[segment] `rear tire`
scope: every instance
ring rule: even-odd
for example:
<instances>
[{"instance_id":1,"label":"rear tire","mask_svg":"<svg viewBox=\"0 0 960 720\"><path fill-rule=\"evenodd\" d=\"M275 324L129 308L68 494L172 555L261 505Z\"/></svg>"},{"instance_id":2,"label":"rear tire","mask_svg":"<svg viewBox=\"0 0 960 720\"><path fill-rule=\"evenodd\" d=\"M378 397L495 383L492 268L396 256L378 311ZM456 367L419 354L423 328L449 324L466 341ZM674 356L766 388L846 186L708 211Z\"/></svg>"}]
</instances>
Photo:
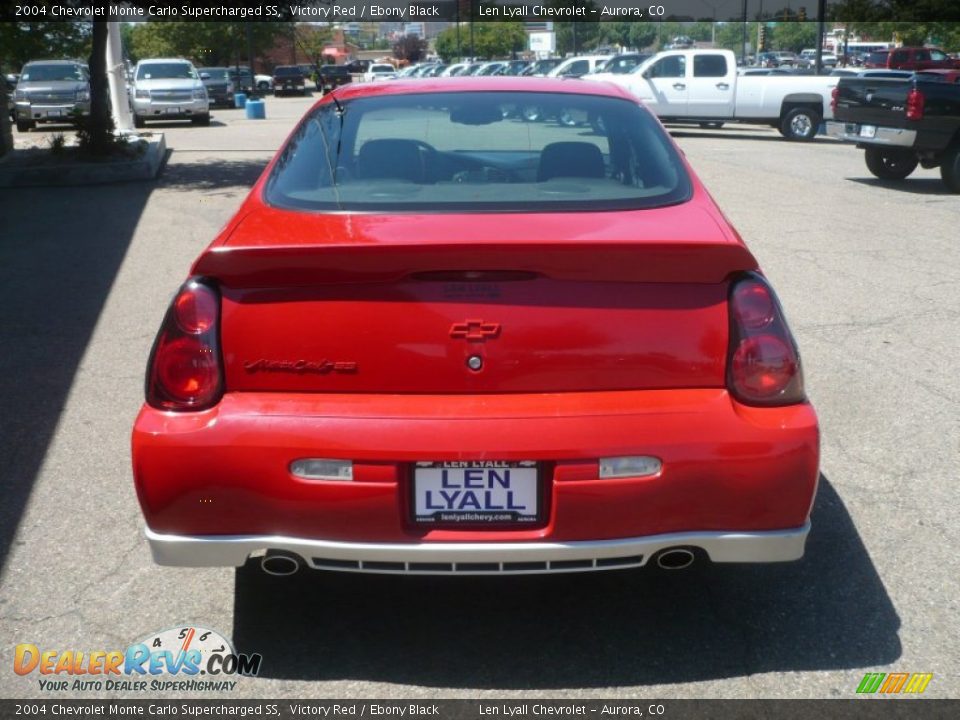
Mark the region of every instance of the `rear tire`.
<instances>
[{"instance_id":1,"label":"rear tire","mask_svg":"<svg viewBox=\"0 0 960 720\"><path fill-rule=\"evenodd\" d=\"M797 107L789 111L784 115L780 125L780 132L787 140L804 141L812 140L817 134L821 120L820 114L815 109L804 107Z\"/></svg>"},{"instance_id":2,"label":"rear tire","mask_svg":"<svg viewBox=\"0 0 960 720\"><path fill-rule=\"evenodd\" d=\"M145 121L143 117L138 115L134 114L133 118L134 128L141 129L145 128Z\"/></svg>"},{"instance_id":3,"label":"rear tire","mask_svg":"<svg viewBox=\"0 0 960 720\"><path fill-rule=\"evenodd\" d=\"M960 145L955 145L946 151L941 163L940 168L941 177L944 183L949 190L954 193L960 193Z\"/></svg>"},{"instance_id":4,"label":"rear tire","mask_svg":"<svg viewBox=\"0 0 960 720\"><path fill-rule=\"evenodd\" d=\"M205 126L209 126L210 124L211 117L209 113L204 114L191 117L191 122L195 125Z\"/></svg>"},{"instance_id":5,"label":"rear tire","mask_svg":"<svg viewBox=\"0 0 960 720\"><path fill-rule=\"evenodd\" d=\"M18 132L24 133L28 132L35 127L35 121L25 121L17 120L16 125Z\"/></svg>"},{"instance_id":6,"label":"rear tire","mask_svg":"<svg viewBox=\"0 0 960 720\"><path fill-rule=\"evenodd\" d=\"M868 169L875 177L885 180L902 180L906 178L915 170L919 163L918 159L910 152L868 147L865 151L865 161Z\"/></svg>"}]
</instances>

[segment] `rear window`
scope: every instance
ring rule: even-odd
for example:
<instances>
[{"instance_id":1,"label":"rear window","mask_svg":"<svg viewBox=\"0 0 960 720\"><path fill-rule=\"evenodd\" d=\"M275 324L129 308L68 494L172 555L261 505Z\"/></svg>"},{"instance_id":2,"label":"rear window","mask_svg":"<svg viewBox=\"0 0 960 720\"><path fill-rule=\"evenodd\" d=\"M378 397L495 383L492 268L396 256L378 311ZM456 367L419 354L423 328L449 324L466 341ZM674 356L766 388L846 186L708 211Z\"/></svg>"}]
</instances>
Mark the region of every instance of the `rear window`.
<instances>
[{"instance_id":1,"label":"rear window","mask_svg":"<svg viewBox=\"0 0 960 720\"><path fill-rule=\"evenodd\" d=\"M298 67L292 67L280 66L275 68L274 73L277 76L296 76L303 75L303 71Z\"/></svg>"},{"instance_id":2,"label":"rear window","mask_svg":"<svg viewBox=\"0 0 960 720\"><path fill-rule=\"evenodd\" d=\"M505 212L640 209L684 202L691 195L690 181L676 150L654 118L631 100L597 96L554 93L470 92L380 96L354 99L340 104L324 103L305 117L278 159L266 186L266 200L275 206L311 211L353 210L360 211Z\"/></svg>"}]
</instances>

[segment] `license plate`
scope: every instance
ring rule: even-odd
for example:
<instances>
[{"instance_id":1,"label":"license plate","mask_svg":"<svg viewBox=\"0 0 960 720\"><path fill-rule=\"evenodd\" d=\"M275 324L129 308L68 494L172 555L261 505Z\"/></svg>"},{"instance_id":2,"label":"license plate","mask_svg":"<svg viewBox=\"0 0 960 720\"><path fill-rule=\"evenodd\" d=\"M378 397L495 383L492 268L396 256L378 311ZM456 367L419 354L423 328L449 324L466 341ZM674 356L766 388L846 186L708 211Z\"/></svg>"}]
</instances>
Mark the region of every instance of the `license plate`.
<instances>
[{"instance_id":1,"label":"license plate","mask_svg":"<svg viewBox=\"0 0 960 720\"><path fill-rule=\"evenodd\" d=\"M46 112L46 116L49 117L61 117L62 115L62 111L58 109L56 110L49 110Z\"/></svg>"},{"instance_id":2,"label":"license plate","mask_svg":"<svg viewBox=\"0 0 960 720\"><path fill-rule=\"evenodd\" d=\"M180 114L181 112L181 108L177 107L168 107L165 109L165 113L170 114Z\"/></svg>"},{"instance_id":3,"label":"license plate","mask_svg":"<svg viewBox=\"0 0 960 720\"><path fill-rule=\"evenodd\" d=\"M439 524L521 524L538 522L540 501L538 464L534 461L507 462L501 461L455 461L451 462L417 462L414 469L413 486L413 512L416 523Z\"/></svg>"},{"instance_id":4,"label":"license plate","mask_svg":"<svg viewBox=\"0 0 960 720\"><path fill-rule=\"evenodd\" d=\"M865 138L875 138L877 127L870 125L862 125L859 132L859 136Z\"/></svg>"}]
</instances>

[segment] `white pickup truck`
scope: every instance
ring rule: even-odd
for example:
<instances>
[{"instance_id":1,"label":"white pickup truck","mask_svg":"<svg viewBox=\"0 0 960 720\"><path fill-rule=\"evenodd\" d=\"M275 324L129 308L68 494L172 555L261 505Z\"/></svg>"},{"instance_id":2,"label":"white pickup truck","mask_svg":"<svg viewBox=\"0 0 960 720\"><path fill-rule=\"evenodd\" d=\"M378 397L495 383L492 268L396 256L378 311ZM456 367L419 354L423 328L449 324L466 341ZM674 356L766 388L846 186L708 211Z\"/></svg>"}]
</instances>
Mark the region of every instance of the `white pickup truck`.
<instances>
[{"instance_id":1,"label":"white pickup truck","mask_svg":"<svg viewBox=\"0 0 960 720\"><path fill-rule=\"evenodd\" d=\"M583 76L586 80L611 82L625 87L638 97L662 120L699 123L703 127L719 127L726 122L746 122L770 125L778 129L785 138L792 140L809 140L816 136L821 120L832 119L831 92L838 82L838 77L793 75L738 76L734 53L728 50L691 49L660 52L642 63L634 72L624 75L600 73Z\"/></svg>"}]
</instances>

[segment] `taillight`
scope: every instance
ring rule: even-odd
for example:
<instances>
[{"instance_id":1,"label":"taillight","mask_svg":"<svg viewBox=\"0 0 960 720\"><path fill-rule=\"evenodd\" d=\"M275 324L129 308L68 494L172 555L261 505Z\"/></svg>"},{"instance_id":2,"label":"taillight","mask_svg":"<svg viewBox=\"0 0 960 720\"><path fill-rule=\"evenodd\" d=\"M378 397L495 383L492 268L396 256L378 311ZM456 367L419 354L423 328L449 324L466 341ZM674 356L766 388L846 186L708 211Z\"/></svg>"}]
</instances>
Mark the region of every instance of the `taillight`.
<instances>
[{"instance_id":1,"label":"taillight","mask_svg":"<svg viewBox=\"0 0 960 720\"><path fill-rule=\"evenodd\" d=\"M924 112L925 98L922 92L918 89L914 87L909 92L907 97L906 116L907 120L922 120L924 116Z\"/></svg>"},{"instance_id":2,"label":"taillight","mask_svg":"<svg viewBox=\"0 0 960 720\"><path fill-rule=\"evenodd\" d=\"M837 107L839 91L839 87L835 86L831 92L831 109L835 114Z\"/></svg>"},{"instance_id":3,"label":"taillight","mask_svg":"<svg viewBox=\"0 0 960 720\"><path fill-rule=\"evenodd\" d=\"M805 402L802 372L798 350L784 318L781 308L771 288L763 278L755 274L748 274L733 284L730 293L730 342L727 375L728 389L737 400L747 405L776 406Z\"/></svg>"},{"instance_id":4,"label":"taillight","mask_svg":"<svg viewBox=\"0 0 960 720\"><path fill-rule=\"evenodd\" d=\"M148 367L146 386L146 400L151 406L165 410L198 410L207 408L217 403L223 393L223 375L219 344L219 326L220 300L217 290L200 280L190 279L180 290L169 308L155 342Z\"/></svg>"}]
</instances>

